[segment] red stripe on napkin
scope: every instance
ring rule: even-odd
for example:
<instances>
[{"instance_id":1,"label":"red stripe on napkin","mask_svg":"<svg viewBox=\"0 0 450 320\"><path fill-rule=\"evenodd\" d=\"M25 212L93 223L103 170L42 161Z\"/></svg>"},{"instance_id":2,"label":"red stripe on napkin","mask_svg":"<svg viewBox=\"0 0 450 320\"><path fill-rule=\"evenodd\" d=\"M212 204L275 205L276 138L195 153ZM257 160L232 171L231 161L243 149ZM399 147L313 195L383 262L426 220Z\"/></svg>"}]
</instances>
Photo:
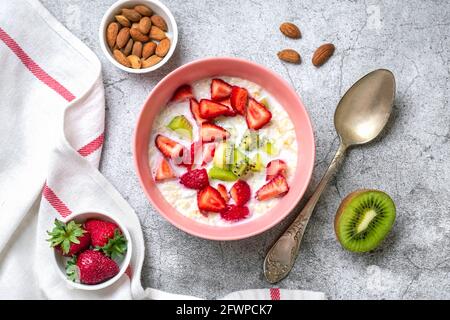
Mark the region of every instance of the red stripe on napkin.
<instances>
[{"instance_id":1,"label":"red stripe on napkin","mask_svg":"<svg viewBox=\"0 0 450 320\"><path fill-rule=\"evenodd\" d=\"M81 156L85 157L89 155L97 150L103 145L104 141L104 133L102 133L96 138L92 141L84 146L78 150L78 152Z\"/></svg>"},{"instance_id":2,"label":"red stripe on napkin","mask_svg":"<svg viewBox=\"0 0 450 320\"><path fill-rule=\"evenodd\" d=\"M57 196L54 192L55 191L51 190L46 183L43 190L43 195L45 198L52 206L62 217L66 217L72 213L72 212Z\"/></svg>"},{"instance_id":3,"label":"red stripe on napkin","mask_svg":"<svg viewBox=\"0 0 450 320\"><path fill-rule=\"evenodd\" d=\"M270 294L271 300L280 300L280 289L276 288L270 288Z\"/></svg>"},{"instance_id":4,"label":"red stripe on napkin","mask_svg":"<svg viewBox=\"0 0 450 320\"><path fill-rule=\"evenodd\" d=\"M55 79L45 72L37 63L33 61L27 53L21 48L17 42L13 39L0 27L0 40L4 42L30 71L33 75L52 89L69 102L75 99L75 96Z\"/></svg>"},{"instance_id":5,"label":"red stripe on napkin","mask_svg":"<svg viewBox=\"0 0 450 320\"><path fill-rule=\"evenodd\" d=\"M41 68L20 46L15 40L0 27L0 40L4 42L34 76L62 97L69 102L75 99L75 96L65 87ZM43 195L48 202L50 203L61 216L66 217L72 213L70 209L59 199L52 189L45 184L43 191ZM100 149L104 141L104 132L92 141L80 149L78 151L81 156L85 157Z\"/></svg>"}]
</instances>

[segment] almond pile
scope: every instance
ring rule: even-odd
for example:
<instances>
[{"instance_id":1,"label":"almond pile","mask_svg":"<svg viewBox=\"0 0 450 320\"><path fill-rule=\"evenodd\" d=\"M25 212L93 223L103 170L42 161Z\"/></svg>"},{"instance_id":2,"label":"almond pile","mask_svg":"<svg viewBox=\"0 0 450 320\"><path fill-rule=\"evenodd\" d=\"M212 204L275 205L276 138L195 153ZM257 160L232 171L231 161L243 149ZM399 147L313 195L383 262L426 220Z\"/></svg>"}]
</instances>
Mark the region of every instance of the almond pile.
<instances>
[{"instance_id":1,"label":"almond pile","mask_svg":"<svg viewBox=\"0 0 450 320\"><path fill-rule=\"evenodd\" d=\"M312 60L312 64L317 67L323 65L333 54L335 49L334 45L330 43L326 43L317 48L313 55ZM286 36L293 39L298 39L302 37L301 32L299 28L294 24L289 22L285 22L280 25L280 31ZM301 56L296 50L292 49L284 49L277 54L280 59L286 62L297 64L301 63Z\"/></svg>"},{"instance_id":2,"label":"almond pile","mask_svg":"<svg viewBox=\"0 0 450 320\"><path fill-rule=\"evenodd\" d=\"M118 62L126 67L136 69L147 68L155 65L160 62L169 51L171 46L171 42L166 33L168 29L166 22L161 16L154 14L152 9L144 5L138 5L133 8L122 8L120 14L115 16L115 21L109 24L106 31L106 37L107 43L114 57Z\"/></svg>"}]
</instances>

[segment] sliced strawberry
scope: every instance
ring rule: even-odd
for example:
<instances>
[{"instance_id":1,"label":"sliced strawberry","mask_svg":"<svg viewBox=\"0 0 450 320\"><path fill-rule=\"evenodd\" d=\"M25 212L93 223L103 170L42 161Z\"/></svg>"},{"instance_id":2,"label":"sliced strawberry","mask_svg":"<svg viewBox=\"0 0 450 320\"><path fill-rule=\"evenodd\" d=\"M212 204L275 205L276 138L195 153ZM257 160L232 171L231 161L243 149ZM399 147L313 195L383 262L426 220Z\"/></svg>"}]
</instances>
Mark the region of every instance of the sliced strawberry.
<instances>
[{"instance_id":1,"label":"sliced strawberry","mask_svg":"<svg viewBox=\"0 0 450 320\"><path fill-rule=\"evenodd\" d=\"M235 222L246 218L249 214L250 213L248 207L242 207L234 205L227 205L224 210L221 211L220 214L223 219L228 221L232 221Z\"/></svg>"},{"instance_id":2,"label":"sliced strawberry","mask_svg":"<svg viewBox=\"0 0 450 320\"><path fill-rule=\"evenodd\" d=\"M174 178L176 176L175 175L169 163L166 159L163 158L160 163L156 171L155 176L155 181L159 182L162 181Z\"/></svg>"},{"instance_id":3,"label":"sliced strawberry","mask_svg":"<svg viewBox=\"0 0 450 320\"><path fill-rule=\"evenodd\" d=\"M200 107L198 101L193 98L191 98L190 101L190 109L193 116L197 123L201 124L202 123L206 121L206 120L201 117L200 112Z\"/></svg>"},{"instance_id":4,"label":"sliced strawberry","mask_svg":"<svg viewBox=\"0 0 450 320\"><path fill-rule=\"evenodd\" d=\"M250 98L248 102L246 113L246 120L248 128L252 129L257 130L261 128L265 125L271 121L272 115L270 111L263 105L252 98Z\"/></svg>"},{"instance_id":5,"label":"sliced strawberry","mask_svg":"<svg viewBox=\"0 0 450 320\"><path fill-rule=\"evenodd\" d=\"M283 160L277 159L269 162L266 167L266 181L268 181L272 179L278 175L281 175L286 178L287 169L287 165Z\"/></svg>"},{"instance_id":6,"label":"sliced strawberry","mask_svg":"<svg viewBox=\"0 0 450 320\"><path fill-rule=\"evenodd\" d=\"M194 169L196 170L191 170L187 172L180 177L180 183L187 187L188 188L193 189L200 190L208 186L209 184L208 175L206 169Z\"/></svg>"},{"instance_id":7,"label":"sliced strawberry","mask_svg":"<svg viewBox=\"0 0 450 320\"><path fill-rule=\"evenodd\" d=\"M202 124L200 132L200 135L203 143L212 142L216 142L218 141L227 139L230 135L228 131L221 127L211 123L207 122Z\"/></svg>"},{"instance_id":8,"label":"sliced strawberry","mask_svg":"<svg viewBox=\"0 0 450 320\"><path fill-rule=\"evenodd\" d=\"M171 101L180 102L190 98L194 98L192 90L192 87L189 85L185 84L185 85L180 86L175 92L171 99Z\"/></svg>"},{"instance_id":9,"label":"sliced strawberry","mask_svg":"<svg viewBox=\"0 0 450 320\"><path fill-rule=\"evenodd\" d=\"M228 203L228 202L230 198L228 192L226 188L223 184L218 184L217 189L225 201Z\"/></svg>"},{"instance_id":10,"label":"sliced strawberry","mask_svg":"<svg viewBox=\"0 0 450 320\"><path fill-rule=\"evenodd\" d=\"M244 205L250 200L251 196L251 192L250 187L247 182L246 182L242 180L238 180L232 187L230 190L230 194L237 206L242 206Z\"/></svg>"},{"instance_id":11,"label":"sliced strawberry","mask_svg":"<svg viewBox=\"0 0 450 320\"><path fill-rule=\"evenodd\" d=\"M173 140L165 136L158 134L155 140L155 143L157 147L164 156L173 160L177 163L177 164L181 162L183 155L184 151L184 147L180 144Z\"/></svg>"},{"instance_id":12,"label":"sliced strawberry","mask_svg":"<svg viewBox=\"0 0 450 320\"><path fill-rule=\"evenodd\" d=\"M231 105L236 112L242 115L245 115L248 99L248 92L245 88L237 87L239 86L234 86L233 85L230 99Z\"/></svg>"},{"instance_id":13,"label":"sliced strawberry","mask_svg":"<svg viewBox=\"0 0 450 320\"><path fill-rule=\"evenodd\" d=\"M224 115L225 116L229 116L232 112L230 107L221 103L206 99L202 99L200 102L200 108L199 106L200 113L200 117L206 119L212 119L216 117Z\"/></svg>"},{"instance_id":14,"label":"sliced strawberry","mask_svg":"<svg viewBox=\"0 0 450 320\"><path fill-rule=\"evenodd\" d=\"M208 186L202 190L198 192L197 196L197 200L198 206L201 211L214 212L220 212L225 209L226 203L219 191L214 188L210 186Z\"/></svg>"},{"instance_id":15,"label":"sliced strawberry","mask_svg":"<svg viewBox=\"0 0 450 320\"><path fill-rule=\"evenodd\" d=\"M219 103L228 107L228 112L224 115L227 116L236 116L237 113L236 112L231 105L230 97L226 99L218 101Z\"/></svg>"},{"instance_id":16,"label":"sliced strawberry","mask_svg":"<svg viewBox=\"0 0 450 320\"><path fill-rule=\"evenodd\" d=\"M229 97L231 93L232 87L231 85L220 79L212 79L211 84L211 99L214 100L222 100Z\"/></svg>"},{"instance_id":17,"label":"sliced strawberry","mask_svg":"<svg viewBox=\"0 0 450 320\"><path fill-rule=\"evenodd\" d=\"M212 161L214 157L216 145L215 143L207 143L203 145L202 150L202 164L200 165L204 166L208 163Z\"/></svg>"},{"instance_id":18,"label":"sliced strawberry","mask_svg":"<svg viewBox=\"0 0 450 320\"><path fill-rule=\"evenodd\" d=\"M263 186L258 190L256 194L256 198L261 201L270 199L276 197L282 196L286 194L289 190L289 187L286 180L282 175L278 175Z\"/></svg>"}]
</instances>

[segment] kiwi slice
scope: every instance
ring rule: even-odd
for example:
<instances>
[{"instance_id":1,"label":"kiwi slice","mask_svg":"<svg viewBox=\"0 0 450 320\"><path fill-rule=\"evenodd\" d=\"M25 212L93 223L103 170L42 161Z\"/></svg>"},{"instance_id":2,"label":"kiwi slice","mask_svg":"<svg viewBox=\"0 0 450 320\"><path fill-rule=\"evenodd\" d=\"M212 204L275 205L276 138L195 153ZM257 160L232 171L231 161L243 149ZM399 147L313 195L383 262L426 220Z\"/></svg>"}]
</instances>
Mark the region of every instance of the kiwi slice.
<instances>
[{"instance_id":1,"label":"kiwi slice","mask_svg":"<svg viewBox=\"0 0 450 320\"><path fill-rule=\"evenodd\" d=\"M249 161L245 160L243 160L236 163L233 163L231 166L231 170L233 174L240 178L241 177L242 177L248 173L250 169L250 166Z\"/></svg>"},{"instance_id":2,"label":"kiwi slice","mask_svg":"<svg viewBox=\"0 0 450 320\"><path fill-rule=\"evenodd\" d=\"M226 170L222 168L214 167L213 167L209 170L208 174L209 178L218 180L227 181L235 181L239 178L237 176L233 174L233 172Z\"/></svg>"},{"instance_id":3,"label":"kiwi slice","mask_svg":"<svg viewBox=\"0 0 450 320\"><path fill-rule=\"evenodd\" d=\"M257 131L251 130L247 130L244 134L244 135L239 145L239 148L245 151L251 151L257 148L258 148L259 142L259 135Z\"/></svg>"},{"instance_id":4,"label":"kiwi slice","mask_svg":"<svg viewBox=\"0 0 450 320\"><path fill-rule=\"evenodd\" d=\"M227 142L223 142L219 144L215 150L214 154L213 163L215 167L227 170L228 169L230 164L234 162L233 159L233 154L234 146L227 143Z\"/></svg>"},{"instance_id":5,"label":"kiwi slice","mask_svg":"<svg viewBox=\"0 0 450 320\"><path fill-rule=\"evenodd\" d=\"M192 140L192 125L187 119L184 115L180 115L173 117L167 126L167 127L172 130L176 132L180 135L184 137L186 137Z\"/></svg>"},{"instance_id":6,"label":"kiwi slice","mask_svg":"<svg viewBox=\"0 0 450 320\"><path fill-rule=\"evenodd\" d=\"M250 167L251 171L255 172L259 172L263 170L264 169L264 165L260 153L257 153L251 161L250 163Z\"/></svg>"},{"instance_id":7,"label":"kiwi slice","mask_svg":"<svg viewBox=\"0 0 450 320\"><path fill-rule=\"evenodd\" d=\"M366 252L375 249L382 241L390 231L394 222L396 215L396 209L393 200L384 192L376 190L357 190L346 197L342 202L336 214L334 226L337 237L342 246L346 249L353 252Z\"/></svg>"}]
</instances>

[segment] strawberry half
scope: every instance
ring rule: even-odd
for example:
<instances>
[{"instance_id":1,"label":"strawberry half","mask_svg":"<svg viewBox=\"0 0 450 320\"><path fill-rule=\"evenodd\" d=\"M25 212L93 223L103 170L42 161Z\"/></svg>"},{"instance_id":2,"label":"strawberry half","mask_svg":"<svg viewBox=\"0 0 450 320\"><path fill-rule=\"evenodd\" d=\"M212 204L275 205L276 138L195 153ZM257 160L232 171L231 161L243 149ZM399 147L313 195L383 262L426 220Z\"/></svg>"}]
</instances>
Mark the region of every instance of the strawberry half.
<instances>
[{"instance_id":1,"label":"strawberry half","mask_svg":"<svg viewBox=\"0 0 450 320\"><path fill-rule=\"evenodd\" d=\"M200 124L206 121L206 119L203 119L200 114L200 106L198 102L193 98L191 98L190 101L190 110L196 122Z\"/></svg>"},{"instance_id":2,"label":"strawberry half","mask_svg":"<svg viewBox=\"0 0 450 320\"><path fill-rule=\"evenodd\" d=\"M268 181L274 178L278 175L280 175L286 178L287 168L287 164L282 160L277 159L269 162L266 167L266 181Z\"/></svg>"},{"instance_id":3,"label":"strawberry half","mask_svg":"<svg viewBox=\"0 0 450 320\"><path fill-rule=\"evenodd\" d=\"M171 101L180 102L190 98L194 98L193 92L192 91L192 87L189 85L185 84L185 85L180 86L175 92L171 99Z\"/></svg>"},{"instance_id":4,"label":"strawberry half","mask_svg":"<svg viewBox=\"0 0 450 320\"><path fill-rule=\"evenodd\" d=\"M248 102L246 113L246 120L248 128L255 130L257 130L261 128L265 125L271 121L272 115L270 111L263 105L251 97Z\"/></svg>"},{"instance_id":5,"label":"strawberry half","mask_svg":"<svg viewBox=\"0 0 450 320\"><path fill-rule=\"evenodd\" d=\"M155 181L158 182L171 179L175 177L175 175L169 163L166 159L162 158L160 162L155 174Z\"/></svg>"},{"instance_id":6,"label":"strawberry half","mask_svg":"<svg viewBox=\"0 0 450 320\"><path fill-rule=\"evenodd\" d=\"M228 221L232 221L235 222L244 219L249 215L249 211L248 207L242 207L234 205L227 205L224 210L221 211L220 214L223 219Z\"/></svg>"},{"instance_id":7,"label":"strawberry half","mask_svg":"<svg viewBox=\"0 0 450 320\"><path fill-rule=\"evenodd\" d=\"M222 100L229 97L231 93L232 87L231 85L220 79L212 79L211 84L211 99L214 100Z\"/></svg>"},{"instance_id":8,"label":"strawberry half","mask_svg":"<svg viewBox=\"0 0 450 320\"><path fill-rule=\"evenodd\" d=\"M233 115L234 112L231 107L228 106L211 100L206 99L202 99L200 102L200 108L199 106L200 113L200 117L206 119L212 119L216 117L224 115L224 116L228 116Z\"/></svg>"},{"instance_id":9,"label":"strawberry half","mask_svg":"<svg viewBox=\"0 0 450 320\"><path fill-rule=\"evenodd\" d=\"M247 182L246 182L242 180L238 180L232 187L230 190L230 194L237 206L242 206L244 205L250 200L251 196L251 191L250 187Z\"/></svg>"},{"instance_id":10,"label":"strawberry half","mask_svg":"<svg viewBox=\"0 0 450 320\"><path fill-rule=\"evenodd\" d=\"M289 187L286 180L282 175L278 175L263 186L258 190L256 194L256 198L261 201L266 200L285 195L289 190Z\"/></svg>"},{"instance_id":11,"label":"strawberry half","mask_svg":"<svg viewBox=\"0 0 450 320\"><path fill-rule=\"evenodd\" d=\"M226 208L226 202L221 195L219 191L214 188L210 186L208 186L202 190L198 192L197 197L198 208L202 211L213 212L220 212Z\"/></svg>"},{"instance_id":12,"label":"strawberry half","mask_svg":"<svg viewBox=\"0 0 450 320\"><path fill-rule=\"evenodd\" d=\"M242 115L245 115L248 99L248 91L244 88L239 87L237 86L233 86L232 88L230 100L231 105L236 112Z\"/></svg>"},{"instance_id":13,"label":"strawberry half","mask_svg":"<svg viewBox=\"0 0 450 320\"><path fill-rule=\"evenodd\" d=\"M93 250L86 250L79 255L76 259L76 263L73 261L68 262L66 272L70 279L74 281L79 278L80 283L92 285L103 282L113 277L119 273L119 268L116 262L97 251ZM76 274L76 266L78 269L78 277Z\"/></svg>"},{"instance_id":14,"label":"strawberry half","mask_svg":"<svg viewBox=\"0 0 450 320\"><path fill-rule=\"evenodd\" d=\"M219 103L228 107L228 112L224 115L227 116L236 116L237 113L236 112L231 105L230 97L226 99L218 101Z\"/></svg>"},{"instance_id":15,"label":"strawberry half","mask_svg":"<svg viewBox=\"0 0 450 320\"><path fill-rule=\"evenodd\" d=\"M166 157L171 159L176 160L179 162L183 155L184 151L184 147L180 144L173 140L165 136L158 134L155 140L155 143L160 152Z\"/></svg>"},{"instance_id":16,"label":"strawberry half","mask_svg":"<svg viewBox=\"0 0 450 320\"><path fill-rule=\"evenodd\" d=\"M208 175L206 169L196 169L187 172L180 177L180 183L187 187L187 188L199 190L203 189L209 185Z\"/></svg>"},{"instance_id":17,"label":"strawberry half","mask_svg":"<svg viewBox=\"0 0 450 320\"><path fill-rule=\"evenodd\" d=\"M228 202L230 199L228 192L226 188L223 184L218 184L217 189L225 201L226 202Z\"/></svg>"},{"instance_id":18,"label":"strawberry half","mask_svg":"<svg viewBox=\"0 0 450 320\"><path fill-rule=\"evenodd\" d=\"M228 131L221 127L211 123L207 122L208 123L203 123L200 130L200 135L203 143L212 142L223 140L227 139L230 135Z\"/></svg>"}]
</instances>

